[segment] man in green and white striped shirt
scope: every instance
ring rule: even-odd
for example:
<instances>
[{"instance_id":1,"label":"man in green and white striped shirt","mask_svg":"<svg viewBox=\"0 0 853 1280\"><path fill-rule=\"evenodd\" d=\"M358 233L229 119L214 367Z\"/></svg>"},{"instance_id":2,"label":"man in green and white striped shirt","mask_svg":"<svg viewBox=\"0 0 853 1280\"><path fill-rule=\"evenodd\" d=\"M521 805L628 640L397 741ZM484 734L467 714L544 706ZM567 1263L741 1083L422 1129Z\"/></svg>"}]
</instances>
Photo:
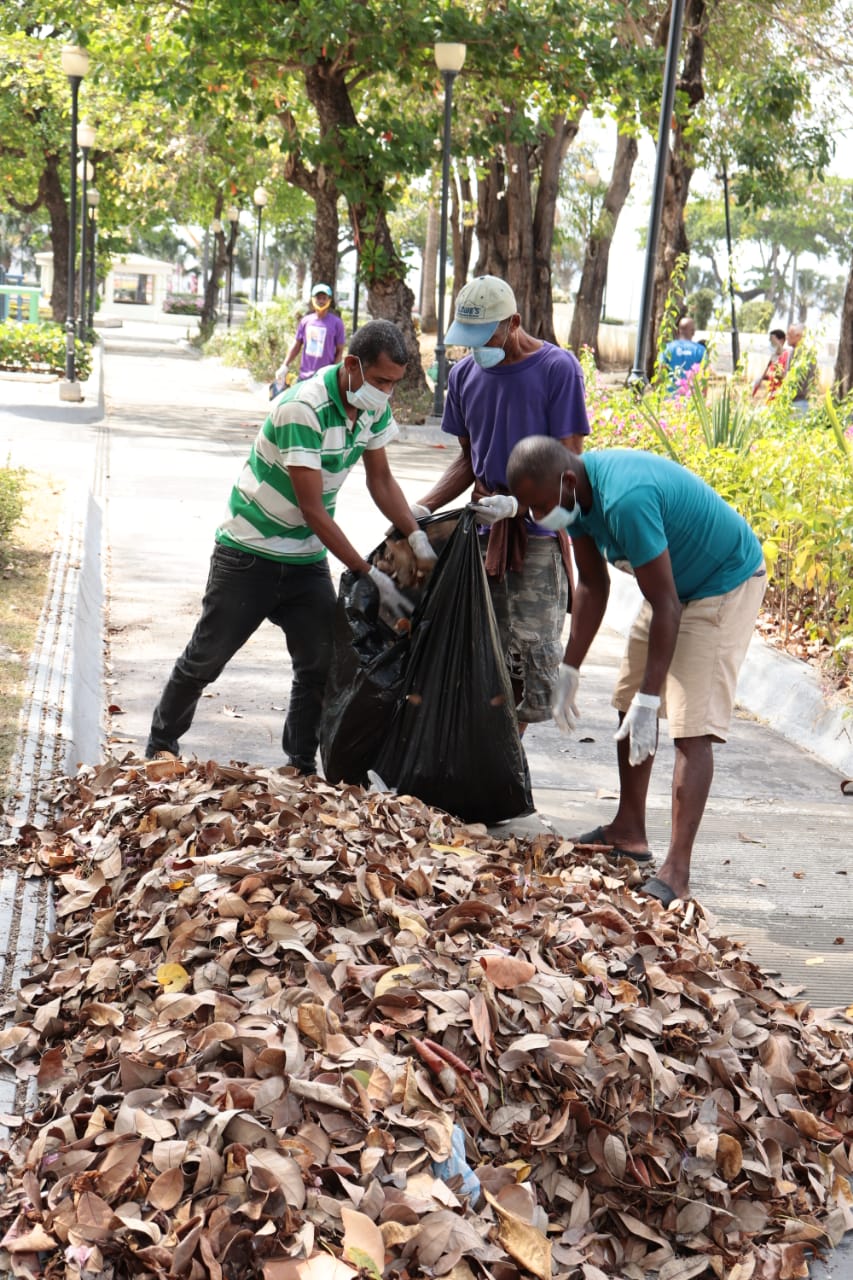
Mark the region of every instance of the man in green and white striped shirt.
<instances>
[{"instance_id":1,"label":"man in green and white striped shirt","mask_svg":"<svg viewBox=\"0 0 853 1280\"><path fill-rule=\"evenodd\" d=\"M411 608L388 576L369 564L351 544L334 519L337 494L351 468L363 457L369 493L380 511L410 540L419 567L428 570L436 558L389 468L385 447L398 434L388 401L394 386L404 375L408 356L401 332L388 321L370 321L357 332L343 361L290 388L274 401L229 499L227 514L219 526L200 618L188 645L174 667L153 716L145 755L178 751L179 739L189 728L203 690L267 618L282 629L293 666L293 684L281 743L290 763L306 774L314 771L323 692L330 659L335 599L327 559L329 550L353 572L369 574L384 604L399 615Z\"/></svg>"}]
</instances>

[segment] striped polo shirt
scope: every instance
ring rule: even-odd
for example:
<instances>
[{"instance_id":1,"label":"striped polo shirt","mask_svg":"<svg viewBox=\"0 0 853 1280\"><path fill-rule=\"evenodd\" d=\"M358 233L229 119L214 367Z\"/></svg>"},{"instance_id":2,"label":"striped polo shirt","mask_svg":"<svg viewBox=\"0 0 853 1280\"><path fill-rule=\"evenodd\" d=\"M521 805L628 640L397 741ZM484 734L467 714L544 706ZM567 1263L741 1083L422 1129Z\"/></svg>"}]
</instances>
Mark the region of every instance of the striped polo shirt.
<instances>
[{"instance_id":1,"label":"striped polo shirt","mask_svg":"<svg viewBox=\"0 0 853 1280\"><path fill-rule=\"evenodd\" d=\"M328 555L325 546L305 523L288 473L291 466L315 469L322 473L323 505L334 519L337 494L347 475L366 450L383 448L397 436L398 428L388 407L378 416L361 410L353 424L347 416L337 383L338 364L286 390L275 401L254 442L251 453L230 495L227 515L216 531L216 542L281 562L304 564L318 562Z\"/></svg>"}]
</instances>

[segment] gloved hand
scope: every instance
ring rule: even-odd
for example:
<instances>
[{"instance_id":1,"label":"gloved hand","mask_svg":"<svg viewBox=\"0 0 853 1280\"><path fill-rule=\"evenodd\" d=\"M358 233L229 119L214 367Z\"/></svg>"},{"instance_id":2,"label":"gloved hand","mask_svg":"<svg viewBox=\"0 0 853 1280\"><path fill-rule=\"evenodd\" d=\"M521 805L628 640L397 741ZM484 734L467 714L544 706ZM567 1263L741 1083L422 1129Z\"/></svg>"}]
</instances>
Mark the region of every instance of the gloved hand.
<instances>
[{"instance_id":1,"label":"gloved hand","mask_svg":"<svg viewBox=\"0 0 853 1280\"><path fill-rule=\"evenodd\" d=\"M396 618L409 617L414 609L414 605L398 588L390 576L374 565L370 568L369 576L377 588L381 602Z\"/></svg>"},{"instance_id":2,"label":"gloved hand","mask_svg":"<svg viewBox=\"0 0 853 1280\"><path fill-rule=\"evenodd\" d=\"M576 703L577 692L579 687L580 673L575 667L561 663L558 670L558 678L552 701L552 715L558 727L563 733L570 734L576 729L579 718L579 713Z\"/></svg>"},{"instance_id":3,"label":"gloved hand","mask_svg":"<svg viewBox=\"0 0 853 1280\"><path fill-rule=\"evenodd\" d=\"M425 531L418 529L409 534L407 540L414 554L416 566L421 573L430 573L438 558Z\"/></svg>"},{"instance_id":4,"label":"gloved hand","mask_svg":"<svg viewBox=\"0 0 853 1280\"><path fill-rule=\"evenodd\" d=\"M617 742L629 737L629 765L636 767L655 754L657 742L658 722L658 712L660 705L660 697L637 692L634 697L628 711L614 737Z\"/></svg>"},{"instance_id":5,"label":"gloved hand","mask_svg":"<svg viewBox=\"0 0 853 1280\"><path fill-rule=\"evenodd\" d=\"M500 520L514 517L518 511L518 502L512 495L497 494L483 498L473 505L473 509L477 514L481 523L490 526Z\"/></svg>"},{"instance_id":6,"label":"gloved hand","mask_svg":"<svg viewBox=\"0 0 853 1280\"><path fill-rule=\"evenodd\" d=\"M433 514L430 509L422 504L414 503L410 505L410 510L414 518L419 521L428 518Z\"/></svg>"}]
</instances>

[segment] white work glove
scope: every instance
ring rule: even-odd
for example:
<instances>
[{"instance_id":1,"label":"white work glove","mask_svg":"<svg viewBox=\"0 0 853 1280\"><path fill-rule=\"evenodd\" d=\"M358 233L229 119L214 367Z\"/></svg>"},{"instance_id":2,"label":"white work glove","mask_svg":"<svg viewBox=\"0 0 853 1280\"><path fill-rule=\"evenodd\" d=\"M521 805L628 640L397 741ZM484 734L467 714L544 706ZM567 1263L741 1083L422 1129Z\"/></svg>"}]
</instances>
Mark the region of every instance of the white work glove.
<instances>
[{"instance_id":1,"label":"white work glove","mask_svg":"<svg viewBox=\"0 0 853 1280\"><path fill-rule=\"evenodd\" d=\"M410 504L410 510L414 518L419 521L431 517L433 513L430 509L422 504L416 503Z\"/></svg>"},{"instance_id":2,"label":"white work glove","mask_svg":"<svg viewBox=\"0 0 853 1280\"><path fill-rule=\"evenodd\" d=\"M414 605L398 588L390 576L374 565L370 568L369 577L378 590L380 601L395 617L400 618L410 616L414 609Z\"/></svg>"},{"instance_id":3,"label":"white work glove","mask_svg":"<svg viewBox=\"0 0 853 1280\"><path fill-rule=\"evenodd\" d=\"M566 734L571 734L577 726L579 715L576 699L581 674L575 667L562 663L558 669L558 678L552 701L552 715L559 729Z\"/></svg>"},{"instance_id":4,"label":"white work glove","mask_svg":"<svg viewBox=\"0 0 853 1280\"><path fill-rule=\"evenodd\" d=\"M509 495L497 494L483 498L473 505L473 509L479 517L481 523L490 526L501 520L516 517L518 510L518 503L515 497Z\"/></svg>"},{"instance_id":5,"label":"white work glove","mask_svg":"<svg viewBox=\"0 0 853 1280\"><path fill-rule=\"evenodd\" d=\"M657 741L658 723L658 712L660 705L660 696L638 693L634 696L628 711L614 737L617 742L629 737L629 765L636 767L655 754Z\"/></svg>"},{"instance_id":6,"label":"white work glove","mask_svg":"<svg viewBox=\"0 0 853 1280\"><path fill-rule=\"evenodd\" d=\"M425 531L418 529L408 535L408 542L414 554L416 566L421 573L430 573L438 558Z\"/></svg>"}]
</instances>

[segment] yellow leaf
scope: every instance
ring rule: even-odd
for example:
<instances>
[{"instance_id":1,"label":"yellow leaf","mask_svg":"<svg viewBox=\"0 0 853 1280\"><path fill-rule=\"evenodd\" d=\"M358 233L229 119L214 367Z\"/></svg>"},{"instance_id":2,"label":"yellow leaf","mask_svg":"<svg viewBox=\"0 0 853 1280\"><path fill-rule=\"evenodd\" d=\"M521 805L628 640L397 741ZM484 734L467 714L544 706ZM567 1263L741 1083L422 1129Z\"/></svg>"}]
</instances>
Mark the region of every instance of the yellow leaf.
<instances>
[{"instance_id":1,"label":"yellow leaf","mask_svg":"<svg viewBox=\"0 0 853 1280\"><path fill-rule=\"evenodd\" d=\"M825 962L823 957L817 956L815 957L811 957L805 960L805 966L812 966L821 965Z\"/></svg>"},{"instance_id":2,"label":"yellow leaf","mask_svg":"<svg viewBox=\"0 0 853 1280\"><path fill-rule=\"evenodd\" d=\"M156 979L166 993L179 993L185 990L190 981L190 975L180 963L164 963L159 966L156 973Z\"/></svg>"},{"instance_id":3,"label":"yellow leaf","mask_svg":"<svg viewBox=\"0 0 853 1280\"><path fill-rule=\"evenodd\" d=\"M385 994L389 991L395 989L398 984L402 982L412 973L422 966L414 964L406 964L387 970L380 978L376 984L373 998L378 998Z\"/></svg>"},{"instance_id":4,"label":"yellow leaf","mask_svg":"<svg viewBox=\"0 0 853 1280\"><path fill-rule=\"evenodd\" d=\"M449 845L431 842L429 847L437 852L455 854L464 857L476 857L481 855L477 851L461 845Z\"/></svg>"}]
</instances>

